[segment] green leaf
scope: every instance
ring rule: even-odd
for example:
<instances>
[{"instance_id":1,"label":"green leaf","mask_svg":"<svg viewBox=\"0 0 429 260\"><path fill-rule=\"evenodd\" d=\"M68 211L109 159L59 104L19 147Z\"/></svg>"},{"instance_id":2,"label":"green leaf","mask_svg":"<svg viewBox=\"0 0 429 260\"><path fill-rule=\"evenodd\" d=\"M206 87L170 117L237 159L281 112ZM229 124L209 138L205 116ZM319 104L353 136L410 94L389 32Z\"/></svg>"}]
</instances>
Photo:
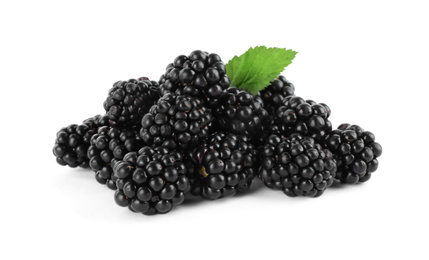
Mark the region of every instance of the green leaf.
<instances>
[{"instance_id":1,"label":"green leaf","mask_svg":"<svg viewBox=\"0 0 429 260\"><path fill-rule=\"evenodd\" d=\"M231 81L231 85L240 88L245 89L255 95L269 85L271 81L275 79L284 69L287 66L291 63L297 53L297 52L283 48L268 48L264 46L256 46L258 47L251 48L239 57L235 56L226 64L226 72Z\"/></svg>"}]
</instances>

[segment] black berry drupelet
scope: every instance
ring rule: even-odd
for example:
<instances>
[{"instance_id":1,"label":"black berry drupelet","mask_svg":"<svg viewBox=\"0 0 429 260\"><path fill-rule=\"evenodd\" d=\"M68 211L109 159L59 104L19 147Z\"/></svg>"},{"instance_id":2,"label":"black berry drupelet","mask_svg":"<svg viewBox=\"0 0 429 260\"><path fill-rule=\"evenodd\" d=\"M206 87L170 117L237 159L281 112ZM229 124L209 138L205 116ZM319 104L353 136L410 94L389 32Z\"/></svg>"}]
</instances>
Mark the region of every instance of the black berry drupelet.
<instances>
[{"instance_id":1,"label":"black berry drupelet","mask_svg":"<svg viewBox=\"0 0 429 260\"><path fill-rule=\"evenodd\" d=\"M177 95L181 95L186 94L201 99L209 109L218 105L218 99L224 94L223 90L229 87L230 81L226 73L226 68L219 55L198 50L192 52L189 56L183 55L178 56L173 62L167 66L165 74L161 76L160 83L160 92L161 96L167 93L173 93Z\"/></svg>"},{"instance_id":2,"label":"black berry drupelet","mask_svg":"<svg viewBox=\"0 0 429 260\"><path fill-rule=\"evenodd\" d=\"M230 133L218 132L211 135L207 141L200 147L195 149L190 156L195 166L195 171L188 171L188 177L191 183L191 193L196 196L200 195L206 199L215 199L235 195L236 193L248 190L256 174L257 167L257 151L246 136Z\"/></svg>"},{"instance_id":3,"label":"black berry drupelet","mask_svg":"<svg viewBox=\"0 0 429 260\"><path fill-rule=\"evenodd\" d=\"M186 177L187 169L179 152L169 150L168 148L160 146L153 148L147 146L142 148L137 152L128 153L115 167L115 175L118 179L117 184L118 189L115 194L115 201L119 206L128 207L131 211L151 215L158 213L166 213L170 211L173 206L181 204L185 198L185 194L189 191L190 187L188 178Z\"/></svg>"},{"instance_id":4,"label":"black berry drupelet","mask_svg":"<svg viewBox=\"0 0 429 260\"><path fill-rule=\"evenodd\" d=\"M254 96L248 91L239 89L235 87L227 89L226 94L221 98L219 106L213 109L214 120L214 124L217 130L234 133L240 135L245 135L251 139L253 139L262 132L262 126L268 122L269 122L269 117L267 111L264 109L263 102L260 96Z\"/></svg>"},{"instance_id":5,"label":"black berry drupelet","mask_svg":"<svg viewBox=\"0 0 429 260\"><path fill-rule=\"evenodd\" d=\"M267 86L264 90L260 91L260 95L264 103L264 107L270 115L274 115L278 108L284 104L285 98L289 96L293 96L295 92L295 88L293 84L288 81L282 74L278 78L274 79L269 86Z\"/></svg>"},{"instance_id":6,"label":"black berry drupelet","mask_svg":"<svg viewBox=\"0 0 429 260\"><path fill-rule=\"evenodd\" d=\"M55 143L53 150L56 160L59 164L64 166L67 165L73 168L79 166L83 168L88 168L89 166L88 162L87 151L90 145L90 139L97 131L100 126L108 125L108 120L107 116L96 115L83 121L81 125L73 124L63 128L57 132Z\"/></svg>"},{"instance_id":7,"label":"black berry drupelet","mask_svg":"<svg viewBox=\"0 0 429 260\"><path fill-rule=\"evenodd\" d=\"M178 96L171 93L167 93L158 101L142 119L142 127L140 133L142 140L149 145L162 145L171 149L178 149L182 150L194 147L200 144L208 135L208 126L213 118L206 108L198 98L192 97L185 95Z\"/></svg>"},{"instance_id":8,"label":"black berry drupelet","mask_svg":"<svg viewBox=\"0 0 429 260\"><path fill-rule=\"evenodd\" d=\"M159 98L158 82L151 81L147 78L144 77L137 79L131 79L127 81L117 81L109 91L107 99L104 102L104 108L110 120L110 124L113 126L131 126L140 124L141 119L145 113L147 113L149 109Z\"/></svg>"},{"instance_id":9,"label":"black berry drupelet","mask_svg":"<svg viewBox=\"0 0 429 260\"><path fill-rule=\"evenodd\" d=\"M272 81L270 85L265 88L264 90L260 91L260 95L264 103L264 109L268 112L269 116L269 122L262 126L263 130L261 135L260 135L255 143L258 147L265 144L265 140L272 134L279 134L278 126L275 122L275 115L278 108L284 105L285 98L290 96L294 96L295 92L295 88L293 84L288 81L284 76L280 75L280 76Z\"/></svg>"},{"instance_id":10,"label":"black berry drupelet","mask_svg":"<svg viewBox=\"0 0 429 260\"><path fill-rule=\"evenodd\" d=\"M129 152L137 151L145 145L140 138L138 129L126 128L122 128L105 126L99 128L97 133L93 135L90 141L90 146L88 149L87 155L89 159L89 164L91 168L95 173L95 177L98 182L102 184L106 184L109 188L115 190L116 188L116 180L113 175L113 169L115 164L120 160Z\"/></svg>"},{"instance_id":11,"label":"black berry drupelet","mask_svg":"<svg viewBox=\"0 0 429 260\"><path fill-rule=\"evenodd\" d=\"M266 144L260 151L261 155L260 177L266 186L273 189L281 190L288 196L302 196L317 197L323 194L326 188L332 185L335 176L336 168L336 163L332 158L332 154L326 149L322 149L321 145L315 142L314 138L308 137L304 137L298 134L294 134L288 138L282 138L276 135L272 135L267 139Z\"/></svg>"},{"instance_id":12,"label":"black berry drupelet","mask_svg":"<svg viewBox=\"0 0 429 260\"><path fill-rule=\"evenodd\" d=\"M330 108L325 104L321 103L317 103L311 100L304 100L303 98L295 96L290 96L285 98L283 106L279 107L276 113L274 121L275 126L273 128L280 134L286 137L294 133L310 136L319 142L322 139L332 131L332 124L328 119L331 112Z\"/></svg>"},{"instance_id":13,"label":"black berry drupelet","mask_svg":"<svg viewBox=\"0 0 429 260\"><path fill-rule=\"evenodd\" d=\"M337 162L338 168L336 178L342 182L351 184L359 182L364 182L370 179L373 172L377 170L379 164L377 158L381 156L382 152L382 148L380 144L375 141L375 135L369 131L365 131L360 127L356 125L342 124L328 136L323 141L324 146L331 150Z\"/></svg>"}]
</instances>

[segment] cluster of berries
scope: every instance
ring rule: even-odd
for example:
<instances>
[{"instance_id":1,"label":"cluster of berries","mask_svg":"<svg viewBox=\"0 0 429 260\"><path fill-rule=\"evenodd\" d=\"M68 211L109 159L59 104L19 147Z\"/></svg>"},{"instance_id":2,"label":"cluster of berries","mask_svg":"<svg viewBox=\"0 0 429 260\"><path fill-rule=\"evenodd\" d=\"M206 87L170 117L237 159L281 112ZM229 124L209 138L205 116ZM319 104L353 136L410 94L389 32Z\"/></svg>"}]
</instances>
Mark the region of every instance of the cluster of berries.
<instances>
[{"instance_id":1,"label":"cluster of berries","mask_svg":"<svg viewBox=\"0 0 429 260\"><path fill-rule=\"evenodd\" d=\"M197 50L188 56L180 55L168 66L158 82L145 77L116 82L110 90L104 104L105 114L95 116L85 120L79 125L74 124L61 129L57 134L53 151L58 164L92 169L98 182L115 191L114 197L117 204L133 211L149 215L168 212L175 206L184 202L187 196L199 196L211 200L232 196L249 189L256 175L270 188L283 191L287 196L319 196L335 182L354 183L367 181L378 166L378 158L383 151L373 134L356 125L343 124L334 131L329 120L331 110L327 105L295 96L295 87L281 74L256 94L253 94L245 89L232 86L226 68L219 55Z\"/></svg>"}]
</instances>

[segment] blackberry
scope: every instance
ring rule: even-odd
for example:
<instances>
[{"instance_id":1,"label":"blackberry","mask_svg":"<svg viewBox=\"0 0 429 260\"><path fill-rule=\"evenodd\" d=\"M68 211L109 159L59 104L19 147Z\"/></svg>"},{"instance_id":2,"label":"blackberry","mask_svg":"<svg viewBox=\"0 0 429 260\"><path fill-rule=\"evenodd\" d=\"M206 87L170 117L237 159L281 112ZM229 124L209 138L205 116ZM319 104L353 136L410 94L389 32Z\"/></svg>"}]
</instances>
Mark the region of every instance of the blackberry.
<instances>
[{"instance_id":1,"label":"blackberry","mask_svg":"<svg viewBox=\"0 0 429 260\"><path fill-rule=\"evenodd\" d=\"M260 91L260 95L264 103L265 108L270 115L274 115L278 108L283 105L286 97L290 96L294 96L295 90L294 85L287 80L282 74L278 78L274 79L269 86L267 86L264 90Z\"/></svg>"},{"instance_id":2,"label":"blackberry","mask_svg":"<svg viewBox=\"0 0 429 260\"><path fill-rule=\"evenodd\" d=\"M116 186L115 179L113 175L113 169L115 164L118 160L122 160L125 155L129 152L138 151L144 144L140 139L138 130L130 128L122 128L105 126L99 128L97 133L93 135L90 141L90 146L88 149L87 155L89 159L89 165L95 173L95 177L98 182L102 184L106 184L109 188L115 190Z\"/></svg>"},{"instance_id":3,"label":"blackberry","mask_svg":"<svg viewBox=\"0 0 429 260\"><path fill-rule=\"evenodd\" d=\"M186 177L187 169L182 159L182 155L178 152L169 150L168 148L160 146L153 148L147 146L140 149L138 153L134 152L129 153L119 162L115 168L115 175L118 179L117 184L118 189L115 193L115 201L119 206L128 207L131 211L151 215L158 213L166 213L170 211L173 206L181 204L185 198L185 194L189 191L190 187L188 178Z\"/></svg>"},{"instance_id":4,"label":"blackberry","mask_svg":"<svg viewBox=\"0 0 429 260\"><path fill-rule=\"evenodd\" d=\"M149 108L159 99L158 88L158 82L148 80L148 78L142 77L137 80L135 79L131 79L127 81L117 81L109 91L108 96L104 102L104 108L110 120L110 124L113 126L130 126L139 124L144 114L148 112Z\"/></svg>"},{"instance_id":5,"label":"blackberry","mask_svg":"<svg viewBox=\"0 0 429 260\"><path fill-rule=\"evenodd\" d=\"M342 124L328 136L324 140L324 146L331 150L337 162L338 168L336 178L342 182L351 184L359 182L364 182L370 179L373 172L377 170L378 166L378 162L377 158L381 156L382 152L382 148L380 144L375 141L375 135L369 131L365 131L360 127L356 125Z\"/></svg>"},{"instance_id":6,"label":"blackberry","mask_svg":"<svg viewBox=\"0 0 429 260\"><path fill-rule=\"evenodd\" d=\"M261 127L263 128L262 133L259 137L255 144L259 147L259 146L264 145L266 139L272 134L279 134L278 128L275 122L275 114L278 108L283 105L286 97L290 96L294 96L295 90L294 85L287 80L284 76L280 75L275 79L264 90L260 91L260 95L264 103L264 107L267 111L269 115L269 121Z\"/></svg>"},{"instance_id":7,"label":"blackberry","mask_svg":"<svg viewBox=\"0 0 429 260\"><path fill-rule=\"evenodd\" d=\"M181 96L177 96L171 93L167 93L158 101L142 119L142 127L140 133L142 140L149 145L162 145L174 149L186 149L197 146L208 136L208 126L212 119L211 115L206 108L198 98L192 97L185 95Z\"/></svg>"},{"instance_id":8,"label":"blackberry","mask_svg":"<svg viewBox=\"0 0 429 260\"><path fill-rule=\"evenodd\" d=\"M260 177L267 187L278 190L282 190L288 196L302 196L317 197L323 194L326 188L332 185L335 176L336 168L336 163L332 158L332 154L326 149L322 149L321 145L315 142L314 138L308 137L304 137L298 134L295 134L288 138L282 138L277 135L271 135L266 142L266 145L260 150L261 156Z\"/></svg>"},{"instance_id":9,"label":"blackberry","mask_svg":"<svg viewBox=\"0 0 429 260\"><path fill-rule=\"evenodd\" d=\"M275 117L275 126L273 127L277 132L276 134L281 134L287 137L288 136L294 133L298 133L310 136L316 140L319 141L332 131L332 124L328 119L331 112L330 108L325 103L317 103L311 100L304 100L303 98L295 96L289 96L284 99L284 105L278 108Z\"/></svg>"},{"instance_id":10,"label":"blackberry","mask_svg":"<svg viewBox=\"0 0 429 260\"><path fill-rule=\"evenodd\" d=\"M229 132L240 135L246 135L251 139L262 133L262 126L268 122L269 118L267 111L263 107L263 102L260 96L254 96L249 92L245 90L241 90L235 87L227 89L226 94L221 98L219 106L214 109L213 112L215 119L215 127L219 130Z\"/></svg>"},{"instance_id":11,"label":"blackberry","mask_svg":"<svg viewBox=\"0 0 429 260\"><path fill-rule=\"evenodd\" d=\"M172 63L167 66L165 74L160 77L160 90L161 96L167 93L174 93L178 95L182 95L184 94L201 99L209 109L218 105L218 101L222 94L224 89L228 88L230 84L230 80L226 74L226 68L219 55L198 50L192 52L189 56L181 55L176 58L173 63Z\"/></svg>"},{"instance_id":12,"label":"blackberry","mask_svg":"<svg viewBox=\"0 0 429 260\"><path fill-rule=\"evenodd\" d=\"M256 174L257 156L257 151L253 145L249 143L249 138L243 135L239 136L231 133L218 132L211 135L207 141L200 147L195 149L191 156L192 160L197 166L194 171L188 171L188 177L191 183L191 193L196 196L200 195L206 199L215 199L234 195L236 193L248 190Z\"/></svg>"},{"instance_id":13,"label":"blackberry","mask_svg":"<svg viewBox=\"0 0 429 260\"><path fill-rule=\"evenodd\" d=\"M87 152L92 135L96 133L98 128L108 124L108 120L107 116L98 115L84 120L81 125L73 124L66 127L62 128L57 132L53 153L55 155L57 163L64 166L67 165L73 168L79 166L83 168L89 168Z\"/></svg>"}]
</instances>

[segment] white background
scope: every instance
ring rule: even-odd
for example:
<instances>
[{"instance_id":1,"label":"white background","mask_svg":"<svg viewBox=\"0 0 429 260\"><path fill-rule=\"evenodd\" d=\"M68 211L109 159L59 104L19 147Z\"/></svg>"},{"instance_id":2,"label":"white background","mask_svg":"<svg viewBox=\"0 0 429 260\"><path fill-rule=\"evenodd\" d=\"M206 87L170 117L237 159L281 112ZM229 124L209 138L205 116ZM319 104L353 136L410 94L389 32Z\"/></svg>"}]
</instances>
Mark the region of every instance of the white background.
<instances>
[{"instance_id":1,"label":"white background","mask_svg":"<svg viewBox=\"0 0 429 260\"><path fill-rule=\"evenodd\" d=\"M41 1L2 1L0 5L1 149L1 172L0 259L152 259L295 259L428 259L428 180L428 107L427 103L429 46L428 33L428 9L425 1L360 1L353 4L349 1L248 1L244 2L226 1ZM114 81L143 76L158 80L167 65L179 54L188 54L195 48L217 53L226 61L256 45L291 48L299 52L295 60L283 73L295 86L297 95L327 103L332 109L331 121L336 126L344 122L358 124L374 133L384 149L379 169L366 184L328 189L321 198L288 198L281 192L269 190L256 181L250 192L234 198L190 203L175 208L168 214L149 217L133 213L114 204L112 191L96 182L91 171L58 166L51 151L57 129L104 112L101 105Z\"/></svg>"}]
</instances>

